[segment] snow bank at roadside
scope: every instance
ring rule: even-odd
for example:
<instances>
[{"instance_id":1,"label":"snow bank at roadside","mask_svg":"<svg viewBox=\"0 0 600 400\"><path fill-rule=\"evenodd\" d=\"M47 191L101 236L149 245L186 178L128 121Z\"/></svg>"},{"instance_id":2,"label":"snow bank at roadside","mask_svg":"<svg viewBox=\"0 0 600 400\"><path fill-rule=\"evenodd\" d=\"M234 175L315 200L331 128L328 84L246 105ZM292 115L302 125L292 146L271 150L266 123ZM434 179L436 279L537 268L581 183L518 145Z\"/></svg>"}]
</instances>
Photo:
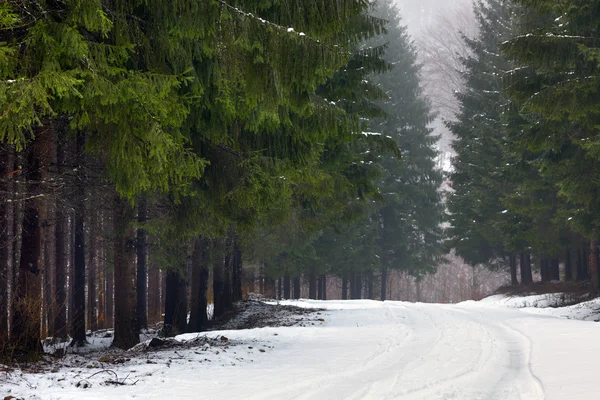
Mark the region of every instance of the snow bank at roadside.
<instances>
[{"instance_id":1,"label":"snow bank at roadside","mask_svg":"<svg viewBox=\"0 0 600 400\"><path fill-rule=\"evenodd\" d=\"M593 299L588 301L582 301L587 298L589 294L550 293L552 294L547 294L523 296L513 296L502 294L487 297L478 302L469 301L460 304L475 306L483 306L487 307L492 306L512 308L517 308L524 312L532 314L561 318L589 321L600 321L600 298Z\"/></svg>"},{"instance_id":2,"label":"snow bank at roadside","mask_svg":"<svg viewBox=\"0 0 600 400\"><path fill-rule=\"evenodd\" d=\"M533 314L548 316L559 318L573 319L578 320L600 322L600 297L592 300L568 306L553 308L552 307L546 308L525 308L523 311Z\"/></svg>"}]
</instances>

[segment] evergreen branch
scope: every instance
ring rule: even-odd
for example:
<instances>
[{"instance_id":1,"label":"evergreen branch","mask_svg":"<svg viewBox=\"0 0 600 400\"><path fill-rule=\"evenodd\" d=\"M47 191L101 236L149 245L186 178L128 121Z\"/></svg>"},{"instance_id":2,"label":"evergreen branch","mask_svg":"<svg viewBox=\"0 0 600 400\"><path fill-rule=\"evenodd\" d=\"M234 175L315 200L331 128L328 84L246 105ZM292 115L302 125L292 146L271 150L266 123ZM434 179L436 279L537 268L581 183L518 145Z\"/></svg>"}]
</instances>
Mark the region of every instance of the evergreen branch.
<instances>
[{"instance_id":1,"label":"evergreen branch","mask_svg":"<svg viewBox=\"0 0 600 400\"><path fill-rule=\"evenodd\" d=\"M286 27L266 20L254 15L254 14L243 11L238 8L233 6L229 4L224 0L215 0L219 3L238 14L252 19L258 21L283 33L291 34L309 41L319 45L327 49L334 51L339 51L338 45L334 45L335 49L323 44L322 42L317 39L308 36L302 32L296 32L293 27ZM353 54L350 52L339 52L344 54L351 55Z\"/></svg>"}]
</instances>

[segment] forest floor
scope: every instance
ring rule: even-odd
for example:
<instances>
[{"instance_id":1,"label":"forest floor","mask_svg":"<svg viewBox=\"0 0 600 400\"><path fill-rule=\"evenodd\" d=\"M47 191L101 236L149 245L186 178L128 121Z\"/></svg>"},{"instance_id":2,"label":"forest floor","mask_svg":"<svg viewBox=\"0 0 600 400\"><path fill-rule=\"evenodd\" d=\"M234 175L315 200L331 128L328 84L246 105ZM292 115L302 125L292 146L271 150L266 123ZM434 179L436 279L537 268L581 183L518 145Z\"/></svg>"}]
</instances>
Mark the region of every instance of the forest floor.
<instances>
[{"instance_id":1,"label":"forest floor","mask_svg":"<svg viewBox=\"0 0 600 400\"><path fill-rule=\"evenodd\" d=\"M325 399L458 399L462 400L559 399L597 399L597 361L600 357L600 323L600 303L598 299L565 307L558 307L565 295L557 293L519 297L496 295L477 302L472 301L450 305L361 300L349 301L252 301L241 304L240 312L223 324L223 330L181 335L163 342L153 341L152 332L143 337L144 342L129 351L108 349L110 331L92 335L88 348L40 363L19 368L0 367L0 398L47 400L128 399Z\"/></svg>"}]
</instances>

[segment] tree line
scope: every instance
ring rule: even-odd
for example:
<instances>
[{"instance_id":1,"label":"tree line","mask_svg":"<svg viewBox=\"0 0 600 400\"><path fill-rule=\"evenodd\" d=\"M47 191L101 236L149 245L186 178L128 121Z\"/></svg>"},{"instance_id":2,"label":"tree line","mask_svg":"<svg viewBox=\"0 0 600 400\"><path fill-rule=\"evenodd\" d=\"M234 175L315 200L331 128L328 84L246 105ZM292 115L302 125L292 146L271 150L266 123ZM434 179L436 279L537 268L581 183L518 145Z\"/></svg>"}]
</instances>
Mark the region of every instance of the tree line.
<instances>
[{"instance_id":1,"label":"tree line","mask_svg":"<svg viewBox=\"0 0 600 400\"><path fill-rule=\"evenodd\" d=\"M284 298L299 290L301 276L309 282L309 297L324 297L327 275L342 276L345 297L359 298L365 281L372 297L376 279L380 279L380 298L386 299L386 271L400 269L418 278L434 270L441 256L443 208L439 187L444 176L436 166L435 138L427 126L433 116L420 88L416 52L391 1L343 0L329 3L316 0L271 1L178 1L72 0L64 1L10 1L0 4L0 346L4 358L35 358L42 352L41 337L72 338L71 346L86 345L86 330L114 328L113 347L129 348L139 342L140 331L161 318L165 335L208 328L207 304L212 300L215 319L232 310L257 264L272 287L277 279Z\"/></svg>"},{"instance_id":2,"label":"tree line","mask_svg":"<svg viewBox=\"0 0 600 400\"><path fill-rule=\"evenodd\" d=\"M597 294L599 285L598 222L597 148L598 134L598 61L597 24L600 17L600 3L596 1L573 1L569 2L517 0L509 1L477 1L474 8L480 31L474 38L464 37L470 53L461 59L462 71L466 86L457 96L460 106L456 119L447 124L455 137L453 147L456 153L450 178L453 190L448 199L450 222L447 245L472 265L484 264L493 268L510 267L512 284L533 282L533 272L539 271L542 281L565 280L589 281L592 293Z\"/></svg>"}]
</instances>

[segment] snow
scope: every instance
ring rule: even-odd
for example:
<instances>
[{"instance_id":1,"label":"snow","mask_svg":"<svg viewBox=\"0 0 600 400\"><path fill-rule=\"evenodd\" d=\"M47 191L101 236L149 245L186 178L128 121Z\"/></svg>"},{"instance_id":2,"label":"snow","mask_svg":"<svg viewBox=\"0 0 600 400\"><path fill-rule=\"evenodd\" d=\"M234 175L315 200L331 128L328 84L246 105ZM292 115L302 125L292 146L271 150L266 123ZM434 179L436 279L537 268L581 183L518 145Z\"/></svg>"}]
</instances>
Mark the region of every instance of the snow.
<instances>
[{"instance_id":1,"label":"snow","mask_svg":"<svg viewBox=\"0 0 600 400\"><path fill-rule=\"evenodd\" d=\"M552 294L521 297L493 296L478 302L472 301L450 305L361 300L347 301L320 301L304 300L266 303L288 305L308 309L317 308L321 311L301 315L303 326L264 327L253 329L215 331L199 334L186 334L175 337L180 347L146 351L134 350L109 355L101 362L97 359L71 358L55 370L42 373L0 372L0 396L12 395L30 399L166 399L328 399L459 399L463 400L488 399L597 399L596 370L600 353L600 324L572 319L593 319L600 308L600 299L569 307L549 308L565 301L565 294ZM116 380L120 384L107 384L106 380Z\"/></svg>"}]
</instances>

